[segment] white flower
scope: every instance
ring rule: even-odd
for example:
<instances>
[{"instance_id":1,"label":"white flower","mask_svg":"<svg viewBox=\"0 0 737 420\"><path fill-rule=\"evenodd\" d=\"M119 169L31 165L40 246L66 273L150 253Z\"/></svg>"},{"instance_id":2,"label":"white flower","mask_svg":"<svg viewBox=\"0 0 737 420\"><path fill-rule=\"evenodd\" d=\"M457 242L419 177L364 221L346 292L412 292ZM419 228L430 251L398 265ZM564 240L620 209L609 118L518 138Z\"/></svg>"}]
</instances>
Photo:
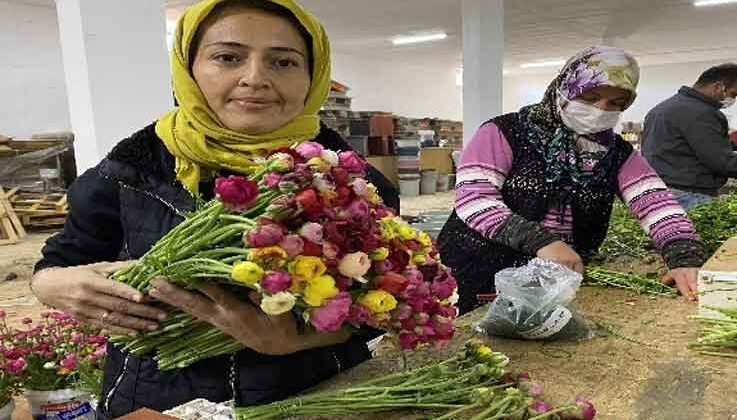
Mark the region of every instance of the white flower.
<instances>
[{"instance_id":1,"label":"white flower","mask_svg":"<svg viewBox=\"0 0 737 420\"><path fill-rule=\"evenodd\" d=\"M296 297L290 292L283 291L272 295L263 295L260 306L265 313L269 315L280 315L289 311L293 308L296 302Z\"/></svg>"},{"instance_id":2,"label":"white flower","mask_svg":"<svg viewBox=\"0 0 737 420\"><path fill-rule=\"evenodd\" d=\"M321 158L328 163L333 167L334 167L338 166L339 162L339 158L337 153L335 151L324 149L321 154Z\"/></svg>"},{"instance_id":3,"label":"white flower","mask_svg":"<svg viewBox=\"0 0 737 420\"><path fill-rule=\"evenodd\" d=\"M448 301L451 305L455 305L458 303L459 299L458 289L456 288L451 296L447 299Z\"/></svg>"},{"instance_id":4,"label":"white flower","mask_svg":"<svg viewBox=\"0 0 737 420\"><path fill-rule=\"evenodd\" d=\"M51 370L56 369L57 366L55 362L47 362L43 365L43 369Z\"/></svg>"},{"instance_id":5,"label":"white flower","mask_svg":"<svg viewBox=\"0 0 737 420\"><path fill-rule=\"evenodd\" d=\"M341 275L364 282L363 276L368 272L371 266L371 261L368 256L368 255L362 252L355 252L344 256L338 264L338 270Z\"/></svg>"}]
</instances>

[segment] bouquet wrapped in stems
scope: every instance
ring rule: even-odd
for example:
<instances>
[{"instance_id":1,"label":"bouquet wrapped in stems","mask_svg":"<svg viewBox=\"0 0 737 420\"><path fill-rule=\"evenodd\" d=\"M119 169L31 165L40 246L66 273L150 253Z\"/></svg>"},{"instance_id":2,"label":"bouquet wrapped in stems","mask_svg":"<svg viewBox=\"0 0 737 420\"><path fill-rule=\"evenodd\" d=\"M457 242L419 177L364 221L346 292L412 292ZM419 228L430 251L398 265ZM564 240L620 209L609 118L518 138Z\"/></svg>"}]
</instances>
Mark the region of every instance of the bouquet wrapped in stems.
<instances>
[{"instance_id":1,"label":"bouquet wrapped in stems","mask_svg":"<svg viewBox=\"0 0 737 420\"><path fill-rule=\"evenodd\" d=\"M366 180L367 163L353 151L336 153L313 142L306 142L291 148L274 151L260 161L260 167L248 176L232 176L215 179L215 199L201 204L199 208L160 240L137 263L113 275L115 279L147 293L152 279L163 276L178 286L193 290L202 282L215 282L244 297L253 292L258 293L261 309L267 314L278 315L291 311L309 327L324 333L369 326L389 333L402 349L409 350L446 343L453 337L458 285L441 263L435 246L427 234L414 229L383 204L376 188ZM214 327L181 311L172 309L159 330L138 337L120 336L111 338L113 343L134 354L155 352L161 370L185 367L199 360L242 350L242 344Z\"/></svg>"}]
</instances>

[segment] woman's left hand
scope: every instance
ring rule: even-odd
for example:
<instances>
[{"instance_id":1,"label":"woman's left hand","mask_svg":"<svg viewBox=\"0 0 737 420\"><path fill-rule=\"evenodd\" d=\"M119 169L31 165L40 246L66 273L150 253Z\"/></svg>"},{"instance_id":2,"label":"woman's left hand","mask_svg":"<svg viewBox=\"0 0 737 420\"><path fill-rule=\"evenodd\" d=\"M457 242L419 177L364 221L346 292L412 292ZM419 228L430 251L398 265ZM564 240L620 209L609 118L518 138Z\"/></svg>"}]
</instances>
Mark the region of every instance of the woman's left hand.
<instances>
[{"instance_id":1,"label":"woman's left hand","mask_svg":"<svg viewBox=\"0 0 737 420\"><path fill-rule=\"evenodd\" d=\"M162 279L156 279L151 282L153 288L148 292L151 297L187 312L193 316L209 323L253 350L266 355L284 355L312 348L332 345L344 342L350 337L350 333L343 332L333 333L312 333L298 334L297 321L291 312L276 316L267 315L258 306L242 300L220 287L212 283L203 282L198 288L201 293L192 292L175 286Z\"/></svg>"},{"instance_id":2,"label":"woman's left hand","mask_svg":"<svg viewBox=\"0 0 737 420\"><path fill-rule=\"evenodd\" d=\"M697 278L699 269L696 267L685 267L683 268L678 268L670 270L662 279L661 282L668 285L675 285L685 299L692 302L697 300Z\"/></svg>"}]
</instances>

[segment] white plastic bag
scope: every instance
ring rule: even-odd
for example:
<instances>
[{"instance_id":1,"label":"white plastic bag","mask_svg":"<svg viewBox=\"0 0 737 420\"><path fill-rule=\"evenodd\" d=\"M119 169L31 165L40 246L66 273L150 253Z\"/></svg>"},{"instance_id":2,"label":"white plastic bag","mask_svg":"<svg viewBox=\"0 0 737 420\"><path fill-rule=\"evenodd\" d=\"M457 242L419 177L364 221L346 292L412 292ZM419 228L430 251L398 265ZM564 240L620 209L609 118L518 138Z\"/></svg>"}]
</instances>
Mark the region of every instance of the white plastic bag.
<instances>
[{"instance_id":1,"label":"white plastic bag","mask_svg":"<svg viewBox=\"0 0 737 420\"><path fill-rule=\"evenodd\" d=\"M87 392L69 389L64 390L46 391L39 391L27 390L23 393L29 403L33 420L95 420L95 413L90 401L91 395Z\"/></svg>"},{"instance_id":2,"label":"white plastic bag","mask_svg":"<svg viewBox=\"0 0 737 420\"><path fill-rule=\"evenodd\" d=\"M490 335L533 340L557 340L561 339L576 340L593 338L593 332L582 318L576 315L573 304L578 289L582 281L580 274L557 263L535 258L525 266L502 270L496 274L495 281L497 296L490 306L485 316L476 326L476 331Z\"/></svg>"}]
</instances>

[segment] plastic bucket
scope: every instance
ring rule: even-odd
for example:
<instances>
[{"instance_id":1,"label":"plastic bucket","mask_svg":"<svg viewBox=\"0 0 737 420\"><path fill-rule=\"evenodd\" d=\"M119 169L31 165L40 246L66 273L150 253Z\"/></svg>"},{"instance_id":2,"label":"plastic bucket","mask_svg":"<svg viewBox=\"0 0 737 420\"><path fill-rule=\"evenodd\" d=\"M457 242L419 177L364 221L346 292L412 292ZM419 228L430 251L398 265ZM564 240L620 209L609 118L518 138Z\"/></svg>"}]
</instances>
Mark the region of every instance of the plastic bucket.
<instances>
[{"instance_id":1,"label":"plastic bucket","mask_svg":"<svg viewBox=\"0 0 737 420\"><path fill-rule=\"evenodd\" d=\"M428 170L421 173L421 180L420 191L422 195L429 194L434 194L437 192L438 172L435 170Z\"/></svg>"},{"instance_id":2,"label":"plastic bucket","mask_svg":"<svg viewBox=\"0 0 737 420\"><path fill-rule=\"evenodd\" d=\"M399 183L400 195L404 197L417 197L420 193L420 176L415 174L414 175L408 174L399 174Z\"/></svg>"},{"instance_id":3,"label":"plastic bucket","mask_svg":"<svg viewBox=\"0 0 737 420\"><path fill-rule=\"evenodd\" d=\"M449 187L449 176L446 174L439 174L437 180L437 191L440 192L444 192L448 191Z\"/></svg>"},{"instance_id":4,"label":"plastic bucket","mask_svg":"<svg viewBox=\"0 0 737 420\"><path fill-rule=\"evenodd\" d=\"M0 409L0 420L11 420L11 418L13 411L15 407L15 404L13 399L11 399L8 403L1 408Z\"/></svg>"},{"instance_id":5,"label":"plastic bucket","mask_svg":"<svg viewBox=\"0 0 737 420\"><path fill-rule=\"evenodd\" d=\"M36 420L45 420L53 418L76 420L93 420L96 418L94 410L90 403L91 395L87 392L69 389L49 391L41 391L25 390L24 395L28 401L33 419Z\"/></svg>"}]
</instances>

